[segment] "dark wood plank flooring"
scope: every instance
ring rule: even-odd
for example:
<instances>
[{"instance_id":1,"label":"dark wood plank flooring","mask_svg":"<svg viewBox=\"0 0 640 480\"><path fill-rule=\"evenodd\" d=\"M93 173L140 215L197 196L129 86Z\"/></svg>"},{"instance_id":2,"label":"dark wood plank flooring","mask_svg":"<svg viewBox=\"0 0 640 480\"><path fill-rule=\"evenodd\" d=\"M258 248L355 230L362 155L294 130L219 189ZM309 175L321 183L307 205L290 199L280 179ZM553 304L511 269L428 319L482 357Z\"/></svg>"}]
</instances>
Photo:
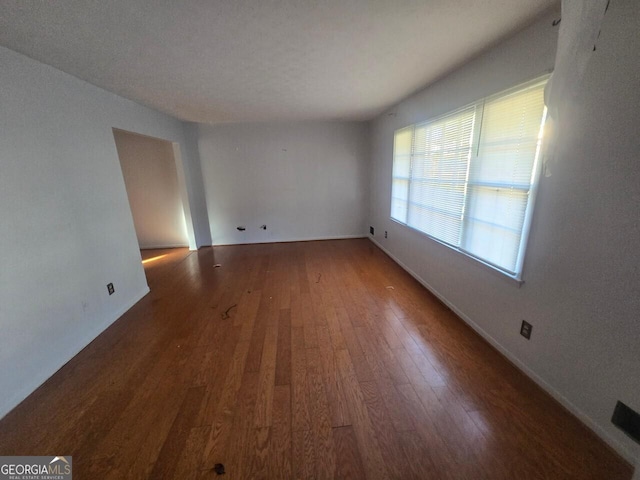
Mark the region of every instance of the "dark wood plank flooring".
<instances>
[{"instance_id":1,"label":"dark wood plank flooring","mask_svg":"<svg viewBox=\"0 0 640 480\"><path fill-rule=\"evenodd\" d=\"M0 422L0 455L72 455L76 479L303 479L614 479L629 480L632 468L366 239L354 240L218 247L192 252L182 249L143 252L150 293ZM227 474L219 478L212 468L223 463Z\"/></svg>"}]
</instances>

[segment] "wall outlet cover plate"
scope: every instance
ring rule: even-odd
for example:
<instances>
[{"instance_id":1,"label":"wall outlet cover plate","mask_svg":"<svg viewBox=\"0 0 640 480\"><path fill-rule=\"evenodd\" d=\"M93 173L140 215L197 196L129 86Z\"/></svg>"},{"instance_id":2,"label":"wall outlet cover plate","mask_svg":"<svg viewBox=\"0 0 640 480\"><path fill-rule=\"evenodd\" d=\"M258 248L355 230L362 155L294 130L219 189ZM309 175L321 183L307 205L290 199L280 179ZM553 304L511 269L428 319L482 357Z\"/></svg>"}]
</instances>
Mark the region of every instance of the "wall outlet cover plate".
<instances>
[{"instance_id":1,"label":"wall outlet cover plate","mask_svg":"<svg viewBox=\"0 0 640 480\"><path fill-rule=\"evenodd\" d=\"M523 319L521 327L520 334L528 340L530 339L532 331L532 325L527 322Z\"/></svg>"}]
</instances>

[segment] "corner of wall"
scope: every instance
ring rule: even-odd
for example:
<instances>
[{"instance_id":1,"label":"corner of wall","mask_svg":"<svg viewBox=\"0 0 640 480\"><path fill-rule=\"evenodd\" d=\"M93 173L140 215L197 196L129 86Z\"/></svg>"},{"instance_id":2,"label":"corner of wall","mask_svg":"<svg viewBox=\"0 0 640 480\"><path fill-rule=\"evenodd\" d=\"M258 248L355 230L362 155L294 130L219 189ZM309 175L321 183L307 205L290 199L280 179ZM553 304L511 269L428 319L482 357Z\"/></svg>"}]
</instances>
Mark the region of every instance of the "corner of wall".
<instances>
[{"instance_id":1,"label":"corner of wall","mask_svg":"<svg viewBox=\"0 0 640 480\"><path fill-rule=\"evenodd\" d=\"M206 191L204 186L200 155L198 143L199 139L199 135L198 124L191 122L182 122L185 142L183 146L185 171L185 180L188 194L195 240L195 249L212 245L212 237L207 208Z\"/></svg>"}]
</instances>

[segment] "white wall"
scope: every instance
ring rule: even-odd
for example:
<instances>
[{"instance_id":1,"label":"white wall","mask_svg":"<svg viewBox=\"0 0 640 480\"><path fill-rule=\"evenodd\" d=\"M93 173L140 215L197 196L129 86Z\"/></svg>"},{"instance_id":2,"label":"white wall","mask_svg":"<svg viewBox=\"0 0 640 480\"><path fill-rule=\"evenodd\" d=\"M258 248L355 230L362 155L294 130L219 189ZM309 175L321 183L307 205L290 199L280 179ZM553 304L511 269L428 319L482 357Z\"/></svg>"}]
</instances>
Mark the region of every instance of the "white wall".
<instances>
[{"instance_id":1,"label":"white wall","mask_svg":"<svg viewBox=\"0 0 640 480\"><path fill-rule=\"evenodd\" d=\"M214 244L234 244L364 236L368 194L368 156L369 140L367 124L354 122L304 122L300 123L244 124L199 127L199 146L211 228ZM235 228L241 225L246 227L246 231L240 232ZM258 229L263 224L267 224L267 231Z\"/></svg>"},{"instance_id":2,"label":"white wall","mask_svg":"<svg viewBox=\"0 0 640 480\"><path fill-rule=\"evenodd\" d=\"M514 281L389 219L393 140L393 130L450 110L533 77L553 67L557 32L549 23L559 15L552 15L391 109L396 115L380 115L372 127L371 224L377 228L374 239L432 289L468 322L629 459L638 457L638 446L609 423L617 399L640 411L640 258L639 254L640 150L640 92L637 80L640 76L640 37L636 26L640 23L640 1L623 0L611 3L594 56L570 116L566 118L567 132L557 143L559 160L552 176L541 180L524 267L524 284L519 288ZM530 342L519 335L520 322L525 319L534 325ZM388 230L389 238L385 239L377 232Z\"/></svg>"},{"instance_id":3,"label":"white wall","mask_svg":"<svg viewBox=\"0 0 640 480\"><path fill-rule=\"evenodd\" d=\"M185 126L177 120L116 96L59 71L4 48L0 48L0 238L0 328L2 343L0 350L0 416L4 415L102 331L148 291L112 131L113 127L161 138L185 145ZM191 179L196 161L185 152L182 156L187 177ZM114 282L115 294L108 297L106 285ZM208 221L206 217L193 219L198 226Z\"/></svg>"},{"instance_id":4,"label":"white wall","mask_svg":"<svg viewBox=\"0 0 640 480\"><path fill-rule=\"evenodd\" d=\"M170 142L119 130L113 131L138 241L140 248L155 248L188 246L188 241L184 210L180 193L172 143Z\"/></svg>"},{"instance_id":5,"label":"white wall","mask_svg":"<svg viewBox=\"0 0 640 480\"><path fill-rule=\"evenodd\" d=\"M186 156L186 161L180 162L182 155L177 158L178 163L184 163L184 178L180 174L180 168L178 172L179 182L183 182L188 186L187 193L189 198L183 198L183 203L189 210L189 215L193 220L192 225L187 221L187 228L193 227L193 234L196 240L197 247L212 245L211 231L209 223L204 185L202 176L202 172L200 156L198 145L198 124L190 122L183 122L183 134L184 142L181 146Z\"/></svg>"}]
</instances>

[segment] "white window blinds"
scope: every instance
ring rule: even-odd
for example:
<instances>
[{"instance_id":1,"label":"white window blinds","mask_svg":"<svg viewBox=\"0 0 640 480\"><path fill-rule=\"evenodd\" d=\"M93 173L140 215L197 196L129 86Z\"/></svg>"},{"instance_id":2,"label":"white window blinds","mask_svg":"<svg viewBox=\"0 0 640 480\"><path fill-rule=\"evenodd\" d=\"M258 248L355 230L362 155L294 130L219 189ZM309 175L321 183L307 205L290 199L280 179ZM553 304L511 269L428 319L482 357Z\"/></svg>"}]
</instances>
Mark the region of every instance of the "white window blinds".
<instances>
[{"instance_id":1,"label":"white window blinds","mask_svg":"<svg viewBox=\"0 0 640 480\"><path fill-rule=\"evenodd\" d=\"M392 185L391 216L399 221L403 223L407 223L409 183L411 175L411 170L410 166L411 160L411 153L413 133L413 126L395 132L394 143L393 180Z\"/></svg>"},{"instance_id":2,"label":"white window blinds","mask_svg":"<svg viewBox=\"0 0 640 480\"><path fill-rule=\"evenodd\" d=\"M475 105L427 124L417 125L414 130L414 138L411 159L411 179L409 191L408 214L408 224L432 236L450 244L459 244L461 232L461 219L465 202L465 185L467 176L475 115Z\"/></svg>"},{"instance_id":3,"label":"white window blinds","mask_svg":"<svg viewBox=\"0 0 640 480\"><path fill-rule=\"evenodd\" d=\"M532 189L536 180L537 162L545 117L543 93L546 78L477 102L464 108L427 122L399 130L395 133L391 211L391 217L494 266L512 276L519 277L526 242L523 233L526 229L531 210Z\"/></svg>"}]
</instances>

